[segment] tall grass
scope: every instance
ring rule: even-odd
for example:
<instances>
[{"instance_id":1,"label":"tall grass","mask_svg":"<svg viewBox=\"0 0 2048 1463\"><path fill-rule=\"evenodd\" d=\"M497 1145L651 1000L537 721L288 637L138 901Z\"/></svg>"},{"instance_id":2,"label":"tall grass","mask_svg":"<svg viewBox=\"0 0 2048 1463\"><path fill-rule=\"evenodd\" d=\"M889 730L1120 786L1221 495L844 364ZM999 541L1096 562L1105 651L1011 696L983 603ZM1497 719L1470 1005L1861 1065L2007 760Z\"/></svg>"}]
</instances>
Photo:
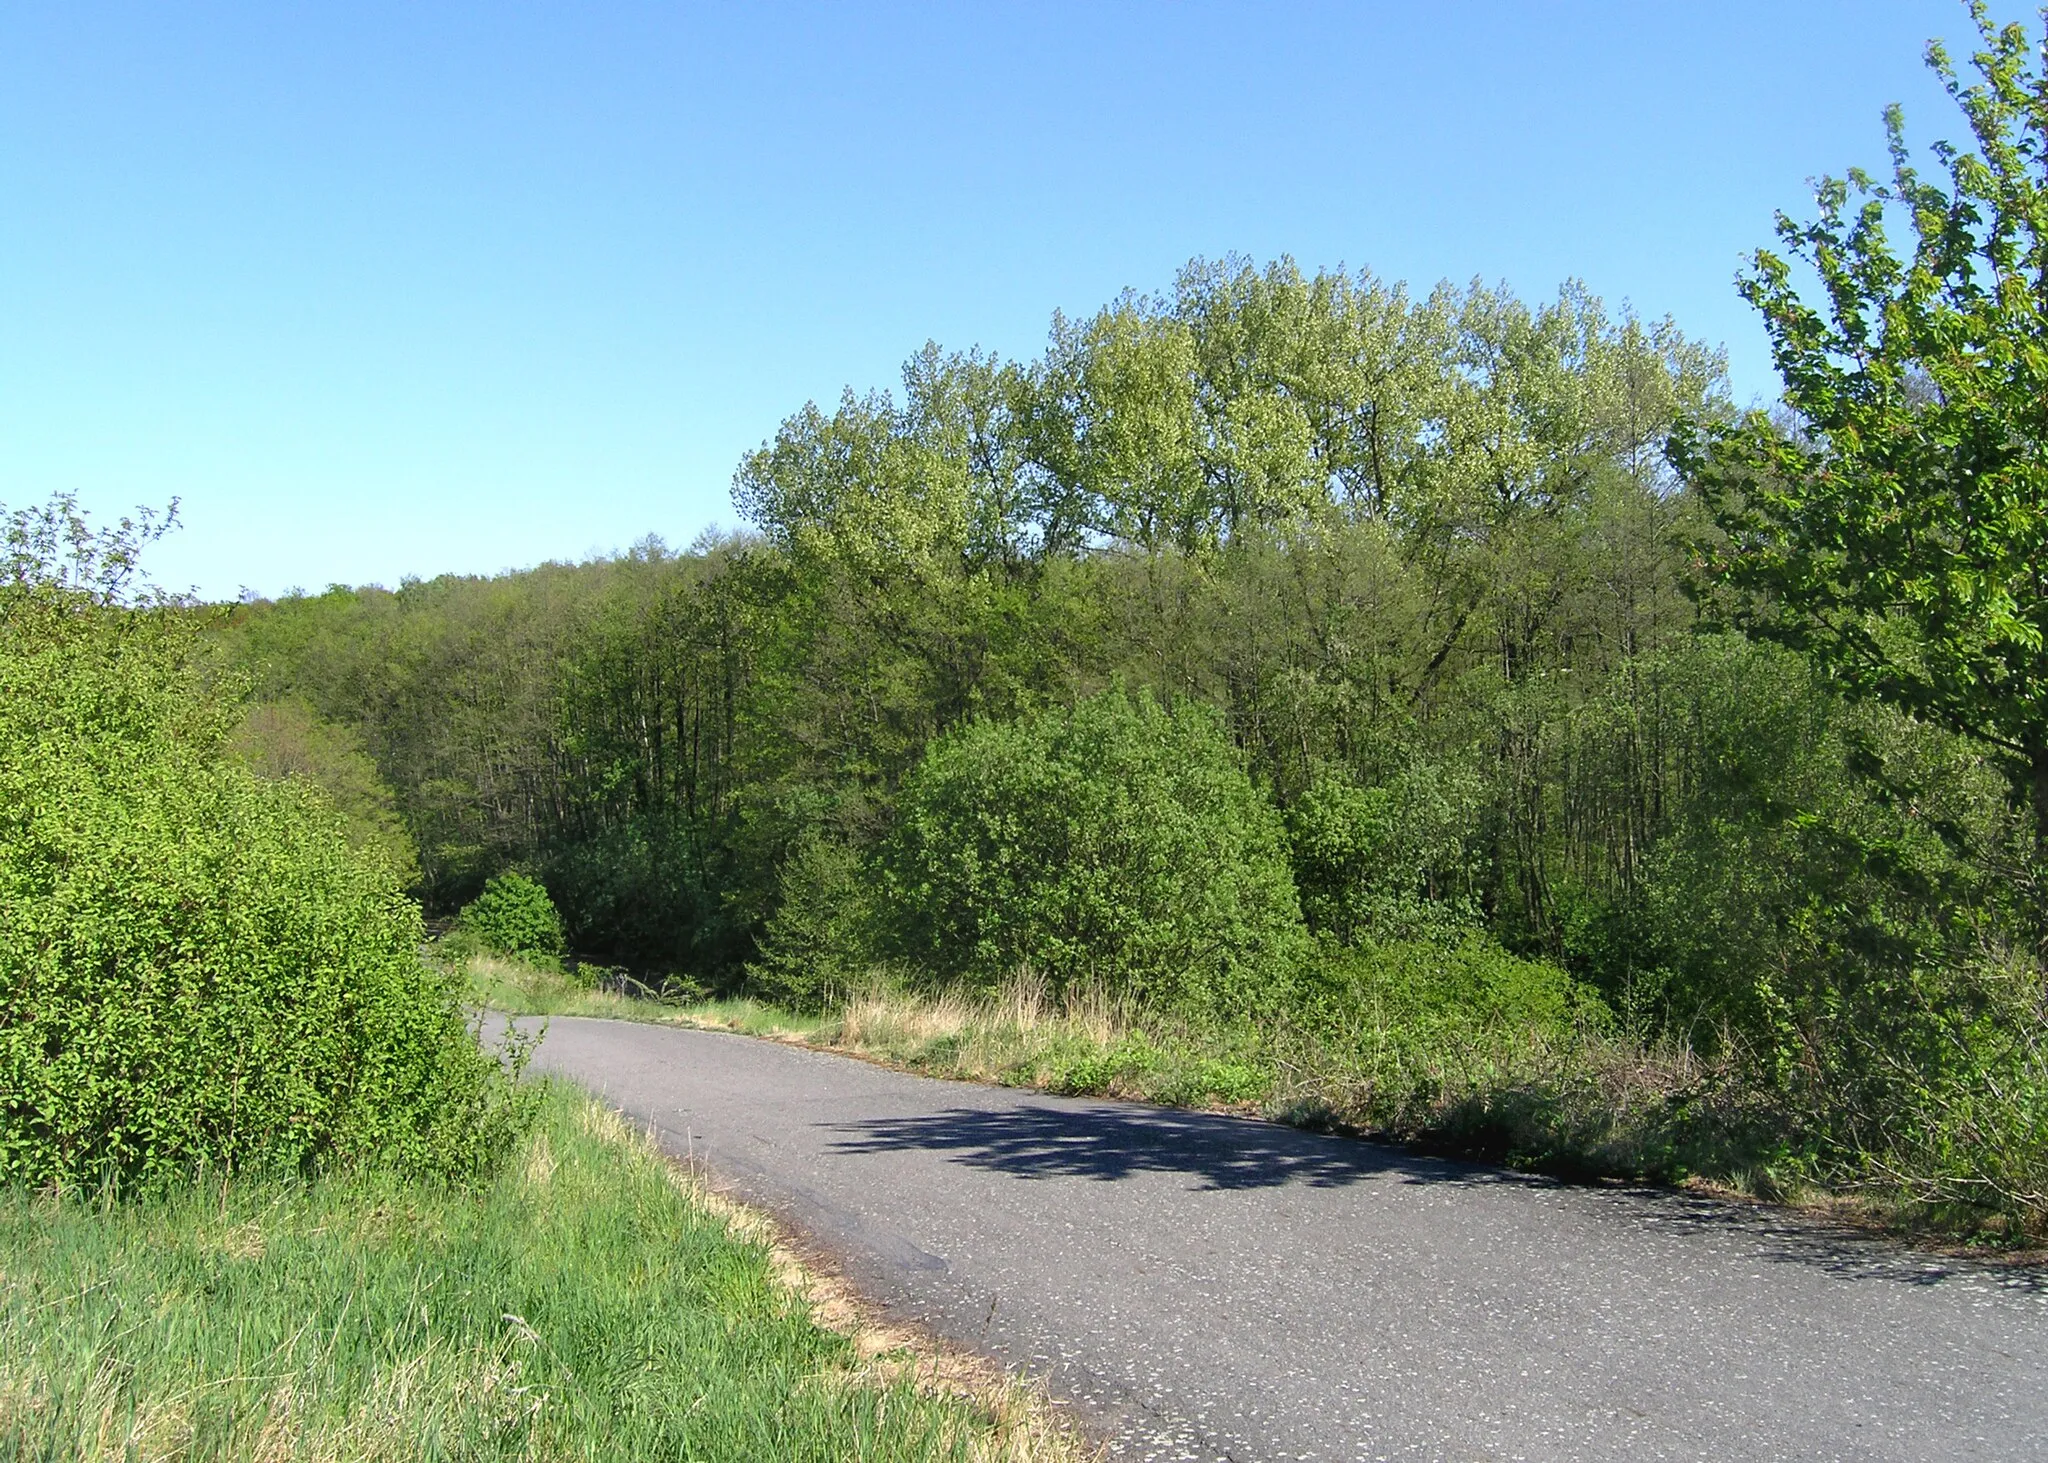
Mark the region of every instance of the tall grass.
<instances>
[{"instance_id":1,"label":"tall grass","mask_svg":"<svg viewBox=\"0 0 2048 1463\"><path fill-rule=\"evenodd\" d=\"M1177 1105L1253 1106L1269 1095L1273 1075L1259 1064L1252 1037L1197 1029L1164 1019L1143 1020L1132 1004L1110 998L1098 987L1081 986L1050 999L1043 981L1026 971L987 994L947 993L923 996L881 984L852 995L816 1040L927 1073L1072 1094L1098 1094Z\"/></svg>"},{"instance_id":2,"label":"tall grass","mask_svg":"<svg viewBox=\"0 0 2048 1463\"><path fill-rule=\"evenodd\" d=\"M775 1273L766 1244L742 1234L615 1116L558 1089L526 1147L490 1186L468 1188L359 1175L309 1182L204 1179L152 1199L119 1202L75 1192L0 1197L0 1459L461 1459L957 1459L1070 1455L1069 1443L972 1398L931 1390L821 1327Z\"/></svg>"}]
</instances>

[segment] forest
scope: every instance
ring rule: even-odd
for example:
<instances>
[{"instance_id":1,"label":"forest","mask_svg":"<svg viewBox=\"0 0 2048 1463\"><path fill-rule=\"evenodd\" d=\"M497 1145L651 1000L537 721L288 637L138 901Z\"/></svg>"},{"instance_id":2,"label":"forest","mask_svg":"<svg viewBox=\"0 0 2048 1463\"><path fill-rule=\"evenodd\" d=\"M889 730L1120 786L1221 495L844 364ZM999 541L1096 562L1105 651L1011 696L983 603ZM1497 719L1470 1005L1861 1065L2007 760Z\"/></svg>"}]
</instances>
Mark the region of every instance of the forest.
<instances>
[{"instance_id":1,"label":"forest","mask_svg":"<svg viewBox=\"0 0 2048 1463\"><path fill-rule=\"evenodd\" d=\"M1211 723L1258 792L1225 820L1258 822L1300 888L1308 929L1340 942L1415 924L1490 928L1505 944L1566 959L1643 1009L1682 998L1645 985L1682 980L1687 959L1655 925L1660 849L1718 799L1713 741L1744 738L1733 688L1762 676L1829 735L1787 666L1696 635L1701 612L1685 595L1685 530L1698 513L1665 462L1665 439L1680 412L1724 412L1718 359L1668 326L1615 318L1577 288L1536 310L1496 291L1441 289L1421 300L1378 281L1231 262L1191 265L1166 298L1124 297L1085 322L1056 321L1046 357L1025 365L927 347L907 364L901 387L798 412L735 476L747 532L673 552L652 539L615 559L293 598L239 610L230 643L262 695L361 739L414 839L427 903L451 911L499 869L519 865L543 876L580 952L721 987L768 978L781 938L831 903L820 880L866 886L862 865L887 857L907 780L982 724L1031 725L1104 700L1148 707L1121 735L1142 743Z\"/></svg>"},{"instance_id":2,"label":"forest","mask_svg":"<svg viewBox=\"0 0 2048 1463\"><path fill-rule=\"evenodd\" d=\"M450 915L502 870L543 882L579 957L681 995L742 993L815 1010L870 989L996 993L1017 982L1262 1061L1366 1070L1349 1109L1382 1120L1465 1085L1465 1145L1569 1149L1592 1166L1678 1174L1693 1165L1891 1185L1938 1203L2033 1209L2043 1191L2036 811L2006 752L1935 709L1869 693L1811 642L1771 632L1741 557L1743 443L1801 441L1795 405L1761 425L1735 409L1715 350L1570 285L1536 305L1479 284L1417 293L1374 276L1197 259L1161 294L1125 293L1085 320L1055 317L1044 354L1025 362L925 345L896 385L795 412L734 475L743 532L500 575L301 594L235 608L221 642L271 718L252 743L359 772L348 802L366 837L397 838L429 910ZM1548 1056L1539 1075L1509 1051L1538 1027ZM1359 1043L1420 1057L1360 1069ZM1431 1047L1466 1053L1455 1083Z\"/></svg>"}]
</instances>

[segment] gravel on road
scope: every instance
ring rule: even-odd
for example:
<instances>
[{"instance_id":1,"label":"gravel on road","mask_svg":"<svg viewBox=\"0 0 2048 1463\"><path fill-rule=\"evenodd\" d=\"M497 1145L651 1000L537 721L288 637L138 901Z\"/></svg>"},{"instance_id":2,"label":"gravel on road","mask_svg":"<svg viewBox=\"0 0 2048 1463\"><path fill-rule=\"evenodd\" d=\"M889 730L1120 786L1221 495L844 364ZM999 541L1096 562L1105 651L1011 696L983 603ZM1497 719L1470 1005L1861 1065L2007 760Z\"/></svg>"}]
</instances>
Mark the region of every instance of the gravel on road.
<instances>
[{"instance_id":1,"label":"gravel on road","mask_svg":"<svg viewBox=\"0 0 2048 1463\"><path fill-rule=\"evenodd\" d=\"M1833 1231L1783 1211L1668 1192L1575 1186L1245 1119L930 1080L811 1050L729 1034L554 1017L533 1065L578 1080L737 1192L797 1225L884 1308L1043 1380L1107 1438L1110 1458L1155 1460L2048 1459L2048 1275L1930 1257Z\"/></svg>"}]
</instances>

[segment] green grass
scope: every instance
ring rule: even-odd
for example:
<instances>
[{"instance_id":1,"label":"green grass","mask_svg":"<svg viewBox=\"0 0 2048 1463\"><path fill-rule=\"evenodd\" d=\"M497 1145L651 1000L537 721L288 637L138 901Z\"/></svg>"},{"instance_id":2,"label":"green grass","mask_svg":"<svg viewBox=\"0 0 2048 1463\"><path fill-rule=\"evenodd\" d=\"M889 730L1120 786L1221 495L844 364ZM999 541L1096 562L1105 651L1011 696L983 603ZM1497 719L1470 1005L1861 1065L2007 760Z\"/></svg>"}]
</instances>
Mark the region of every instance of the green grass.
<instances>
[{"instance_id":1,"label":"green grass","mask_svg":"<svg viewBox=\"0 0 2048 1463\"><path fill-rule=\"evenodd\" d=\"M593 988L573 974L508 956L479 953L461 959L473 1004L512 1015L590 1016L662 1024L717 1027L757 1035L809 1039L832 1027L835 1017L798 1015L746 998L688 1001L622 994L614 990Z\"/></svg>"},{"instance_id":2,"label":"green grass","mask_svg":"<svg viewBox=\"0 0 2048 1463\"><path fill-rule=\"evenodd\" d=\"M555 1089L529 1142L491 1183L467 1188L411 1184L380 1176L195 1182L152 1198L113 1202L80 1193L0 1196L0 1459L940 1459L1021 1455L981 1403L915 1386L900 1371L863 1363L852 1342L820 1328L776 1276L764 1244L740 1237L620 1120L566 1089Z\"/></svg>"}]
</instances>

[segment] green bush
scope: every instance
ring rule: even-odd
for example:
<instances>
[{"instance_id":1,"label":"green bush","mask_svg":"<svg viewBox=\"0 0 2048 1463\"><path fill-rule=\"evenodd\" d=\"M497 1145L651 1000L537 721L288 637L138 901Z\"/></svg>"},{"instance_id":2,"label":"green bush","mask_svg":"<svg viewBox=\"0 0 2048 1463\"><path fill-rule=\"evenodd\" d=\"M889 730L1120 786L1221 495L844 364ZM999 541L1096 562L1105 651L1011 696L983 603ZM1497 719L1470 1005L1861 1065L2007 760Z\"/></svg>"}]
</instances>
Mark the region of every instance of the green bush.
<instances>
[{"instance_id":1,"label":"green bush","mask_svg":"<svg viewBox=\"0 0 2048 1463\"><path fill-rule=\"evenodd\" d=\"M1320 989L1311 1009L1329 1025L1349 1025L1422 1048L1463 1044L1502 1035L1565 1034L1581 1021L1605 1022L1609 1016L1597 993L1552 963L1518 957L1481 932L1473 931L1451 941L1415 940L1328 950L1319 968Z\"/></svg>"},{"instance_id":2,"label":"green bush","mask_svg":"<svg viewBox=\"0 0 2048 1463\"><path fill-rule=\"evenodd\" d=\"M1555 1141L1558 1085L1589 1049L1589 1039L1611 1026L1611 1014L1594 990L1551 963L1517 957L1481 931L1446 940L1430 939L1326 949L1317 969L1317 990L1280 1033L1282 1046L1303 1043L1282 1065L1322 1073L1331 1090L1342 1090L1345 1119L1397 1133L1440 1139L1458 1130L1454 1147L1519 1160L1540 1157L1534 1147ZM1514 1136L1496 1130L1507 1112L1534 1104L1544 1122L1516 1120Z\"/></svg>"},{"instance_id":3,"label":"green bush","mask_svg":"<svg viewBox=\"0 0 2048 1463\"><path fill-rule=\"evenodd\" d=\"M785 861L780 874L780 901L761 938L759 956L747 968L751 988L763 1000L801 1010L818 1010L847 995L873 969L873 913L866 875L858 852L839 841L815 834L802 840Z\"/></svg>"},{"instance_id":4,"label":"green bush","mask_svg":"<svg viewBox=\"0 0 2048 1463\"><path fill-rule=\"evenodd\" d=\"M1364 786L1338 768L1320 767L1286 814L1291 855L1305 915L1312 930L1344 941L1402 939L1478 925L1481 913L1465 891L1472 882L1467 838L1477 818L1480 790L1476 777L1462 770L1417 763L1383 784Z\"/></svg>"},{"instance_id":5,"label":"green bush","mask_svg":"<svg viewBox=\"0 0 2048 1463\"><path fill-rule=\"evenodd\" d=\"M902 788L896 827L883 852L884 925L899 952L935 978L988 988L1022 968L1037 971L1055 991L1084 984L1160 1007L1199 1012L1249 1009L1289 980L1305 939L1278 814L1249 780L1217 716L1199 705L1161 706L1148 694L1113 689L1076 705L1006 722L977 721L935 741Z\"/></svg>"},{"instance_id":6,"label":"green bush","mask_svg":"<svg viewBox=\"0 0 2048 1463\"><path fill-rule=\"evenodd\" d=\"M455 989L420 960L420 919L388 862L353 849L342 816L307 783L262 781L224 756L223 740L240 709L210 686L197 666L189 614L175 606L133 608L41 578L26 554L0 589L0 1020L0 1183L151 1182L200 1165L295 1168L325 1162L381 1162L423 1173L475 1168L502 1149L526 1102L468 1031Z\"/></svg>"},{"instance_id":7,"label":"green bush","mask_svg":"<svg viewBox=\"0 0 2048 1463\"><path fill-rule=\"evenodd\" d=\"M398 813L393 795L355 729L329 724L300 703L281 701L249 705L227 744L233 757L259 776L272 780L301 779L317 787L342 816L352 846L386 860L409 889L420 881L417 848Z\"/></svg>"},{"instance_id":8,"label":"green bush","mask_svg":"<svg viewBox=\"0 0 2048 1463\"><path fill-rule=\"evenodd\" d=\"M546 889L540 883L514 870L491 877L478 897L463 908L458 917L459 926L488 947L505 955L558 958L566 948L561 919Z\"/></svg>"}]
</instances>

